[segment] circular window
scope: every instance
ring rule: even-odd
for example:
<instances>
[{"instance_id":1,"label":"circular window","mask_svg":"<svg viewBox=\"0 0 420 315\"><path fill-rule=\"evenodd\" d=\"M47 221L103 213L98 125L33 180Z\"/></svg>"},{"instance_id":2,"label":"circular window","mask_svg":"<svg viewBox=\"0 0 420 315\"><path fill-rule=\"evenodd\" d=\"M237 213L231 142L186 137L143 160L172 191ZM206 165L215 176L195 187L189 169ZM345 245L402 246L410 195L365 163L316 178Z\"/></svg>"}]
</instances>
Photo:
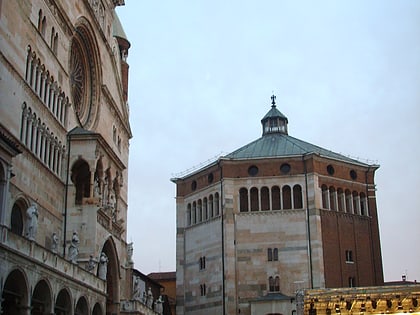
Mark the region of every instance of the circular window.
<instances>
[{"instance_id":1,"label":"circular window","mask_svg":"<svg viewBox=\"0 0 420 315\"><path fill-rule=\"evenodd\" d=\"M257 166L253 165L249 167L248 170L248 174L251 176L256 176L258 174L258 170L259 171Z\"/></svg>"},{"instance_id":2,"label":"circular window","mask_svg":"<svg viewBox=\"0 0 420 315\"><path fill-rule=\"evenodd\" d=\"M70 89L70 93L73 107L80 126L87 129L91 127L96 117L97 105L97 84L96 84L98 77L95 64L95 50L91 39L90 32L82 25L77 28L70 48L69 67Z\"/></svg>"},{"instance_id":3,"label":"circular window","mask_svg":"<svg viewBox=\"0 0 420 315\"><path fill-rule=\"evenodd\" d=\"M333 175L335 171L333 166L332 165L328 165L327 167L327 171L329 175Z\"/></svg>"},{"instance_id":4,"label":"circular window","mask_svg":"<svg viewBox=\"0 0 420 315\"><path fill-rule=\"evenodd\" d=\"M194 192L197 188L197 182L194 180L191 184L191 188Z\"/></svg>"},{"instance_id":5,"label":"circular window","mask_svg":"<svg viewBox=\"0 0 420 315\"><path fill-rule=\"evenodd\" d=\"M286 174L290 172L291 168L290 164L286 163L283 163L280 167L280 169L281 173Z\"/></svg>"},{"instance_id":6,"label":"circular window","mask_svg":"<svg viewBox=\"0 0 420 315\"><path fill-rule=\"evenodd\" d=\"M208 178L208 183L212 183L214 179L214 177L213 173L209 173L211 174L208 174L207 180Z\"/></svg>"},{"instance_id":7,"label":"circular window","mask_svg":"<svg viewBox=\"0 0 420 315\"><path fill-rule=\"evenodd\" d=\"M357 177L357 172L355 170L351 170L350 172L350 176L354 181Z\"/></svg>"}]
</instances>

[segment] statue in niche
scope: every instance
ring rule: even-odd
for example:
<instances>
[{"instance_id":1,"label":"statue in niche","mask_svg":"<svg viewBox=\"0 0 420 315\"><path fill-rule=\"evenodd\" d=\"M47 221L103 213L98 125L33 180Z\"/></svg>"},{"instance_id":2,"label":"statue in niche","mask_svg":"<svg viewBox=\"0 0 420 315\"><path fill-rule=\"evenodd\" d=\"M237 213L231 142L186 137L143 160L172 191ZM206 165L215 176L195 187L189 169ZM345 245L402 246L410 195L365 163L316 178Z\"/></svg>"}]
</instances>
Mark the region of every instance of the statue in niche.
<instances>
[{"instance_id":1,"label":"statue in niche","mask_svg":"<svg viewBox=\"0 0 420 315\"><path fill-rule=\"evenodd\" d=\"M133 264L132 255L133 257L133 242L132 242L128 244L127 245L127 263L129 264Z\"/></svg>"},{"instance_id":2,"label":"statue in niche","mask_svg":"<svg viewBox=\"0 0 420 315\"><path fill-rule=\"evenodd\" d=\"M153 307L153 303L154 299L153 294L151 290L151 286L150 288L149 286L146 300L146 303L147 307L151 308Z\"/></svg>"},{"instance_id":3,"label":"statue in niche","mask_svg":"<svg viewBox=\"0 0 420 315\"><path fill-rule=\"evenodd\" d=\"M77 264L77 260L79 251L78 247L80 243L79 236L78 238L78 233L75 231L73 231L73 233L71 243L69 247L68 254L68 260L72 262L73 263Z\"/></svg>"},{"instance_id":4,"label":"statue in niche","mask_svg":"<svg viewBox=\"0 0 420 315\"><path fill-rule=\"evenodd\" d=\"M107 256L104 252L102 252L99 260L98 273L98 277L103 280L106 280L107 272L107 268L108 260L109 260Z\"/></svg>"},{"instance_id":5,"label":"statue in niche","mask_svg":"<svg viewBox=\"0 0 420 315\"><path fill-rule=\"evenodd\" d=\"M88 262L86 268L87 271L91 272L95 269L97 262L97 260L92 256L94 255L90 255L89 261Z\"/></svg>"},{"instance_id":6,"label":"statue in niche","mask_svg":"<svg viewBox=\"0 0 420 315\"><path fill-rule=\"evenodd\" d=\"M38 213L37 204L34 202L32 202L31 206L27 209L26 213L27 217L26 224L26 237L30 240L35 240L36 235L37 231L38 221Z\"/></svg>"},{"instance_id":7,"label":"statue in niche","mask_svg":"<svg viewBox=\"0 0 420 315\"><path fill-rule=\"evenodd\" d=\"M58 236L54 231L52 235L51 251L56 254L57 254L58 250L58 245L59 241Z\"/></svg>"},{"instance_id":8,"label":"statue in niche","mask_svg":"<svg viewBox=\"0 0 420 315\"><path fill-rule=\"evenodd\" d=\"M155 312L159 313L157 314L162 314L163 312L163 302L161 294L157 300L156 299L155 306Z\"/></svg>"},{"instance_id":9,"label":"statue in niche","mask_svg":"<svg viewBox=\"0 0 420 315\"><path fill-rule=\"evenodd\" d=\"M133 294L132 299L134 300L141 301L141 286L140 277L135 277L135 279L133 289Z\"/></svg>"}]
</instances>

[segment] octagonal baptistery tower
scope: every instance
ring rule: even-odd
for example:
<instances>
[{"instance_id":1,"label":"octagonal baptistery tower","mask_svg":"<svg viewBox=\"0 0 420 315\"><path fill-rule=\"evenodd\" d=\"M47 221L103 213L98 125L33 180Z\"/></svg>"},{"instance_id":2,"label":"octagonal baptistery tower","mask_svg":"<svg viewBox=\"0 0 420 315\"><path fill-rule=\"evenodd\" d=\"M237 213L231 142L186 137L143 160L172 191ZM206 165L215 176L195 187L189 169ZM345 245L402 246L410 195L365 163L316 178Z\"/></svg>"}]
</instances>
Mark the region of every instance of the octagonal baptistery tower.
<instances>
[{"instance_id":1,"label":"octagonal baptistery tower","mask_svg":"<svg viewBox=\"0 0 420 315\"><path fill-rule=\"evenodd\" d=\"M262 136L256 140L188 175L171 179L176 184L177 234L177 313L187 314L291 314L296 308L293 299L297 290L305 288L327 288L383 285L383 275L375 192L374 174L379 166L366 164L292 137L288 135L288 118L277 109L273 95L271 108L262 120Z\"/></svg>"}]
</instances>

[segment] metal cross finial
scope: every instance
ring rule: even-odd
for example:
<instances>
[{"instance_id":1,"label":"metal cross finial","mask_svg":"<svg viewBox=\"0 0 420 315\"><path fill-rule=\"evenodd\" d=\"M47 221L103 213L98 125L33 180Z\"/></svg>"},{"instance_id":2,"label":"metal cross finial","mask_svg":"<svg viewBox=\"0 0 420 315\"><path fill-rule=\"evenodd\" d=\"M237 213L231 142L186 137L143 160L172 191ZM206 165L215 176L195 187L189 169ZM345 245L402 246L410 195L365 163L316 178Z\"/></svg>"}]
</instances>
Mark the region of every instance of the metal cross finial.
<instances>
[{"instance_id":1,"label":"metal cross finial","mask_svg":"<svg viewBox=\"0 0 420 315\"><path fill-rule=\"evenodd\" d=\"M272 102L272 106L274 107L276 103L275 104L276 96L273 94L271 97Z\"/></svg>"}]
</instances>

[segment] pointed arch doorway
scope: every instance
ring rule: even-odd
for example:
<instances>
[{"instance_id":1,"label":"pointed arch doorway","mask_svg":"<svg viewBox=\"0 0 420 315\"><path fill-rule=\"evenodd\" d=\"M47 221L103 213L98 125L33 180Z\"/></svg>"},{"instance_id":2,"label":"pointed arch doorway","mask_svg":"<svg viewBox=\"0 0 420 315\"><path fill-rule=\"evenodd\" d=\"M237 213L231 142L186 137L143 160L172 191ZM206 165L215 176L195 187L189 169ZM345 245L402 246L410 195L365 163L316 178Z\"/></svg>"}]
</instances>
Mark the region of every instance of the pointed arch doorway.
<instances>
[{"instance_id":1,"label":"pointed arch doorway","mask_svg":"<svg viewBox=\"0 0 420 315\"><path fill-rule=\"evenodd\" d=\"M118 253L114 242L112 238L113 237L109 237L104 244L101 253L104 252L108 259L106 277L107 296L106 305L106 315L119 314L119 298L120 294L119 289L119 281L120 277Z\"/></svg>"}]
</instances>

